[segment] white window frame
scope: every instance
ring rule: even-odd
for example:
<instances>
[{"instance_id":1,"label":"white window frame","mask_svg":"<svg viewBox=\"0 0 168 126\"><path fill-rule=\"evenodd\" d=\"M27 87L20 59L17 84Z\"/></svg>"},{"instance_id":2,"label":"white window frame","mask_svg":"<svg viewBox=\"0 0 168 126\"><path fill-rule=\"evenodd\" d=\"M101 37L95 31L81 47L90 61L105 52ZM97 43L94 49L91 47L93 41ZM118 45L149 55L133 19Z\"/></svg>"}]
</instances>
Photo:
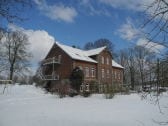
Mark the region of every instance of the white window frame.
<instances>
[{"instance_id":1,"label":"white window frame","mask_svg":"<svg viewBox=\"0 0 168 126\"><path fill-rule=\"evenodd\" d=\"M91 68L91 76L94 77L95 77L95 68Z\"/></svg>"},{"instance_id":2,"label":"white window frame","mask_svg":"<svg viewBox=\"0 0 168 126\"><path fill-rule=\"evenodd\" d=\"M85 67L85 77L89 77L89 67Z\"/></svg>"}]
</instances>

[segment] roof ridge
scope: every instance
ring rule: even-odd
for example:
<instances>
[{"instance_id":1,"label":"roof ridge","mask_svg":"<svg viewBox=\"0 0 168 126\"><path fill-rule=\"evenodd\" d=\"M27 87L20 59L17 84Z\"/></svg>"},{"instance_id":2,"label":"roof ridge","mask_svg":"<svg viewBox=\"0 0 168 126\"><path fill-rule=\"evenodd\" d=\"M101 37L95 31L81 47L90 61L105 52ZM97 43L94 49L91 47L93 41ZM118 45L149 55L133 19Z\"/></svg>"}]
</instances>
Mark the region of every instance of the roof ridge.
<instances>
[{"instance_id":1,"label":"roof ridge","mask_svg":"<svg viewBox=\"0 0 168 126\"><path fill-rule=\"evenodd\" d=\"M56 46L57 44L63 51L64 49L64 53L65 51L72 59L85 61L88 62L96 63L98 62L89 57L85 51L77 48L74 48L70 46L62 44L63 43L56 42Z\"/></svg>"},{"instance_id":2,"label":"roof ridge","mask_svg":"<svg viewBox=\"0 0 168 126\"><path fill-rule=\"evenodd\" d=\"M87 55L87 56L91 56L99 54L101 52L106 48L108 47L106 46L102 46L104 47L94 48L96 49L87 50L85 51Z\"/></svg>"},{"instance_id":3,"label":"roof ridge","mask_svg":"<svg viewBox=\"0 0 168 126\"><path fill-rule=\"evenodd\" d=\"M85 51L89 51L96 50L102 48L107 48L107 46L104 46L100 47L87 50L83 50Z\"/></svg>"},{"instance_id":4,"label":"roof ridge","mask_svg":"<svg viewBox=\"0 0 168 126\"><path fill-rule=\"evenodd\" d=\"M77 50L84 51L84 50L77 48L75 48L71 46L69 46L59 42L56 42L56 44L58 44L69 47L70 48Z\"/></svg>"}]
</instances>

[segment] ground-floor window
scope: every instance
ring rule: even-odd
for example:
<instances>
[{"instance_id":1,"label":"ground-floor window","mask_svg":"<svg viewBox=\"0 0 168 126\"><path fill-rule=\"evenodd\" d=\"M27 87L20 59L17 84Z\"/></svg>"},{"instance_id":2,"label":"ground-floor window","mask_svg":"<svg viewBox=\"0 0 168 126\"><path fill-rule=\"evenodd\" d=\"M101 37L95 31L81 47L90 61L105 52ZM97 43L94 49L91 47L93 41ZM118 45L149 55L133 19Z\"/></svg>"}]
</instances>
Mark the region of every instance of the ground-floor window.
<instances>
[{"instance_id":1,"label":"ground-floor window","mask_svg":"<svg viewBox=\"0 0 168 126\"><path fill-rule=\"evenodd\" d=\"M102 69L102 78L106 77L105 76L104 69Z\"/></svg>"}]
</instances>

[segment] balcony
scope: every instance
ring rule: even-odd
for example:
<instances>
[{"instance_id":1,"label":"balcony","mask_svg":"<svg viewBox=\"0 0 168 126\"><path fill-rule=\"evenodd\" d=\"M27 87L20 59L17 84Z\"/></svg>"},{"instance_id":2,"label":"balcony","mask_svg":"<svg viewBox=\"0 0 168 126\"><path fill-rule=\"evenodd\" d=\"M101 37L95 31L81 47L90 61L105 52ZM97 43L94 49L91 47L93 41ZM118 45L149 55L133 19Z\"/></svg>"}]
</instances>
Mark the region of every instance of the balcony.
<instances>
[{"instance_id":1,"label":"balcony","mask_svg":"<svg viewBox=\"0 0 168 126\"><path fill-rule=\"evenodd\" d=\"M45 80L59 80L59 75L43 75L42 79Z\"/></svg>"},{"instance_id":2,"label":"balcony","mask_svg":"<svg viewBox=\"0 0 168 126\"><path fill-rule=\"evenodd\" d=\"M54 57L45 59L41 61L42 66L43 65L54 64L60 64L61 62L61 55L57 56L59 57Z\"/></svg>"}]
</instances>

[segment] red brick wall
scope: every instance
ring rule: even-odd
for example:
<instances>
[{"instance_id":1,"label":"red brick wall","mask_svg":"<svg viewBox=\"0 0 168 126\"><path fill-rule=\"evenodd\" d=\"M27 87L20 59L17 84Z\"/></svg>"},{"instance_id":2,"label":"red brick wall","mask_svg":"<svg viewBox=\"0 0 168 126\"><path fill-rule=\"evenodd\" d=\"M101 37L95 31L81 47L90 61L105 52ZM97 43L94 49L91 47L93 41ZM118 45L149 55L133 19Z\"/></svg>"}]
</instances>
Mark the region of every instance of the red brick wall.
<instances>
[{"instance_id":1,"label":"red brick wall","mask_svg":"<svg viewBox=\"0 0 168 126\"><path fill-rule=\"evenodd\" d=\"M96 68L97 64L95 63L91 63L83 61L82 61L77 60L73 61L73 68L78 67L82 68L82 69L84 73L84 79L87 83L87 81L96 80L97 76L96 74L97 70L97 66ZM89 70L89 77L86 77L86 71L85 70L86 66ZM94 68L95 72L95 76L93 78L92 75L92 70L91 72L92 68Z\"/></svg>"},{"instance_id":2,"label":"red brick wall","mask_svg":"<svg viewBox=\"0 0 168 126\"><path fill-rule=\"evenodd\" d=\"M55 67L55 73L58 74L59 74L60 79L68 79L70 75L73 68L72 64L73 60L60 48L55 44L54 44L52 48L46 57L46 58L55 57L53 56L59 57L57 56L61 55L61 62L60 64L56 64Z\"/></svg>"},{"instance_id":3,"label":"red brick wall","mask_svg":"<svg viewBox=\"0 0 168 126\"><path fill-rule=\"evenodd\" d=\"M98 72L97 74L100 85L102 83L104 83L112 84L112 77L111 79L112 73L112 57L110 53L110 52L105 49L105 50L100 53L97 58L98 63L99 62L97 66ZM104 69L104 79L102 76L102 69ZM102 64L102 55L104 58L104 64ZM107 64L107 57L109 60L109 64ZM107 70L109 70L109 75L107 75Z\"/></svg>"}]
</instances>

